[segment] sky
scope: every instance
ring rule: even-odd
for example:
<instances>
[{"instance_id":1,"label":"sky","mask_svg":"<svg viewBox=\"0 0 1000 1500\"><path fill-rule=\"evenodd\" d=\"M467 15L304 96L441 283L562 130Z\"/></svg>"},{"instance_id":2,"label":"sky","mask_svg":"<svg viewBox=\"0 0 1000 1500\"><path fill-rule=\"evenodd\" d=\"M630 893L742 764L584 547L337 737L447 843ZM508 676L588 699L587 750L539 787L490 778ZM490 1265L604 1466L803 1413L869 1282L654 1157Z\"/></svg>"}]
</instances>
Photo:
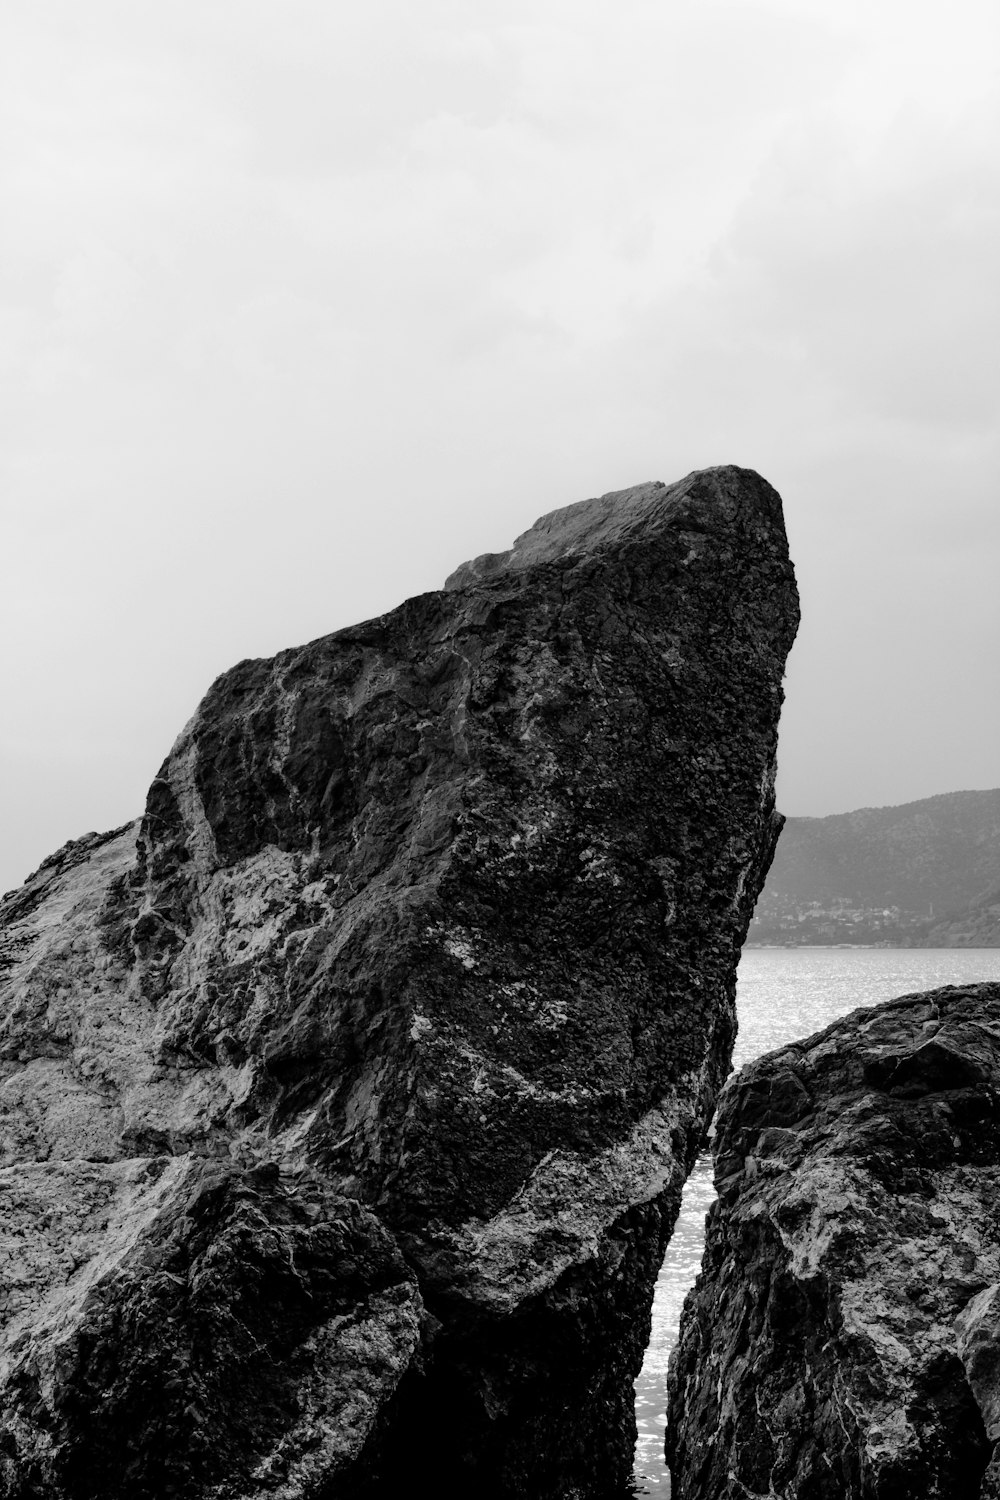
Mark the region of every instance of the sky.
<instances>
[{"instance_id":1,"label":"sky","mask_svg":"<svg viewBox=\"0 0 1000 1500\"><path fill-rule=\"evenodd\" d=\"M504 548L542 513L587 496L724 462L756 468L780 490L804 608L780 732L778 800L785 813L816 815L1000 783L998 409L1000 322L1000 11L984 0L421 0L370 0L351 6L308 0L7 0L0 13L0 674L0 890L16 884L64 840L135 817L156 769L212 679L242 657L266 655L384 611L440 582L464 557Z\"/></svg>"}]
</instances>

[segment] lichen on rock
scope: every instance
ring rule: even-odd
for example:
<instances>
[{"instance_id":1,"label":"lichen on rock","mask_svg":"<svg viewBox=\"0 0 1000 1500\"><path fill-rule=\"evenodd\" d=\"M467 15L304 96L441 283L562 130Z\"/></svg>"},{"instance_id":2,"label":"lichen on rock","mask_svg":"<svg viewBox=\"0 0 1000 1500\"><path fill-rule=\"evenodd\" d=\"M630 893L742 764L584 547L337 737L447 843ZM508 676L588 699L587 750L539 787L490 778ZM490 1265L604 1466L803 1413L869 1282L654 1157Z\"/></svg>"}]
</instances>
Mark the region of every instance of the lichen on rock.
<instances>
[{"instance_id":1,"label":"lichen on rock","mask_svg":"<svg viewBox=\"0 0 1000 1500\"><path fill-rule=\"evenodd\" d=\"M626 1484L634 1435L630 1390L648 1334L652 1286L688 1172L730 1062L737 953L780 826L772 798L782 670L798 617L778 495L752 472L728 467L602 497L545 517L510 550L461 567L443 591L411 599L390 614L224 674L209 691L154 779L139 823L65 847L3 904L0 932L0 1108L6 1320L0 1335L0 1475L6 1496L304 1500L395 1493L414 1475L478 1496L596 1497Z\"/></svg>"},{"instance_id":2,"label":"lichen on rock","mask_svg":"<svg viewBox=\"0 0 1000 1500\"><path fill-rule=\"evenodd\" d=\"M822 1032L750 1063L729 1083L720 1103L714 1146L718 1201L710 1213L703 1271L685 1305L678 1347L672 1357L667 1452L676 1500L728 1500L778 1496L785 1500L982 1500L998 1493L993 1450L1000 1428L1000 984L986 983L914 994L843 1018Z\"/></svg>"}]
</instances>

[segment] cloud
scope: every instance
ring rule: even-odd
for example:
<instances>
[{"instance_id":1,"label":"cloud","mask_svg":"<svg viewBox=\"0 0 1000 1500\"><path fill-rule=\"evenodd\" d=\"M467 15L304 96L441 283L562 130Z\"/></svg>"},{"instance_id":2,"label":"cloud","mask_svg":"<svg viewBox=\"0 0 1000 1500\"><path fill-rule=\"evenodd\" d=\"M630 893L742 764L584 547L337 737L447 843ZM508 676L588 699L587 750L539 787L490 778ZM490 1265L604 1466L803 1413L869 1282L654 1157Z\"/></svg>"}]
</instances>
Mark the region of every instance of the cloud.
<instances>
[{"instance_id":1,"label":"cloud","mask_svg":"<svg viewBox=\"0 0 1000 1500\"><path fill-rule=\"evenodd\" d=\"M995 347L1000 317L995 271L1000 255L1000 189L986 141L1000 137L1000 110L945 129L912 110L897 119L875 151L868 142L864 153L821 121L761 175L753 200L718 253L721 279L732 278L761 335L787 338L818 380L829 381L847 414L866 413L872 419L983 426L995 420L998 390Z\"/></svg>"},{"instance_id":2,"label":"cloud","mask_svg":"<svg viewBox=\"0 0 1000 1500\"><path fill-rule=\"evenodd\" d=\"M0 20L0 110L3 116L0 395L7 433L0 460L9 507L2 582L5 638L17 644L2 686L18 729L7 779L28 822L13 863L42 855L55 832L25 745L76 744L80 823L117 822L137 805L151 770L211 676L231 662L349 622L436 583L461 557L501 546L545 509L595 492L724 460L755 464L784 490L808 607L782 750L796 798L876 800L848 737L877 732L915 787L964 775L962 753L912 748L916 712L881 712L862 637L878 627L877 588L890 578L893 616L907 622L891 638L900 693L915 695L928 612L893 571L900 554L941 606L936 630L983 673L991 623L982 598L969 617L960 578L995 546L996 145L996 20L990 5L960 0L947 15L921 0L679 0L574 0L378 0L350 10L311 0L181 0L156 10L124 0L13 0ZM124 750L98 772L112 722ZM976 736L993 724L976 701Z\"/></svg>"}]
</instances>

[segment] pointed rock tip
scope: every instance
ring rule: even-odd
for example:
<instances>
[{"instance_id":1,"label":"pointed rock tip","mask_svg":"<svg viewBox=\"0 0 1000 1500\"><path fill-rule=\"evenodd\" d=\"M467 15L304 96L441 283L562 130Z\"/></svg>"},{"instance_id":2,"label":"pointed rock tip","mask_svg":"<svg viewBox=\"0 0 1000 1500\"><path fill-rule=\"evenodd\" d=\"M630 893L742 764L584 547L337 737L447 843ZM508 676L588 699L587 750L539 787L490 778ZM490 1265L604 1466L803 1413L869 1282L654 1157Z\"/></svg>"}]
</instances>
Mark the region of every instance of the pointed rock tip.
<instances>
[{"instance_id":1,"label":"pointed rock tip","mask_svg":"<svg viewBox=\"0 0 1000 1500\"><path fill-rule=\"evenodd\" d=\"M751 494L761 500L774 518L781 520L780 497L755 471L730 464L693 471L677 482L650 481L570 504L541 516L527 531L518 536L509 551L486 553L461 564L446 578L444 589L461 589L507 572L595 553L653 526L657 528L675 518L684 498L695 500L707 519L713 510L730 519L741 498Z\"/></svg>"}]
</instances>

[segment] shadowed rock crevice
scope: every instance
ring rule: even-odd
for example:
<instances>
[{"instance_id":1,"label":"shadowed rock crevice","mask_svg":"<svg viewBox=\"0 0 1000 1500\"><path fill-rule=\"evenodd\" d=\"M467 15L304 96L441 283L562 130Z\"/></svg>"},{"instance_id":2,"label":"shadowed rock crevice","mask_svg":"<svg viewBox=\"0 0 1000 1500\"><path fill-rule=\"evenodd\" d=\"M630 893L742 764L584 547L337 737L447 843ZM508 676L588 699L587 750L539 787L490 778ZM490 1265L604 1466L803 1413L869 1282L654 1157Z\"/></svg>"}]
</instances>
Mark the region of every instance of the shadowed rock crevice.
<instances>
[{"instance_id":1,"label":"shadowed rock crevice","mask_svg":"<svg viewBox=\"0 0 1000 1500\"><path fill-rule=\"evenodd\" d=\"M311 1497L398 1492L402 1462L482 1495L594 1497L626 1484L634 1435L630 1389L646 1343L653 1282L686 1177L730 1060L738 951L781 824L773 807L774 752L784 662L798 618L778 496L754 473L729 467L621 492L546 516L508 552L460 568L443 592L418 596L388 615L265 660L242 662L214 684L155 777L141 823L65 850L4 904L2 1013L3 1251L11 1263L0 1472L11 1496Z\"/></svg>"}]
</instances>

